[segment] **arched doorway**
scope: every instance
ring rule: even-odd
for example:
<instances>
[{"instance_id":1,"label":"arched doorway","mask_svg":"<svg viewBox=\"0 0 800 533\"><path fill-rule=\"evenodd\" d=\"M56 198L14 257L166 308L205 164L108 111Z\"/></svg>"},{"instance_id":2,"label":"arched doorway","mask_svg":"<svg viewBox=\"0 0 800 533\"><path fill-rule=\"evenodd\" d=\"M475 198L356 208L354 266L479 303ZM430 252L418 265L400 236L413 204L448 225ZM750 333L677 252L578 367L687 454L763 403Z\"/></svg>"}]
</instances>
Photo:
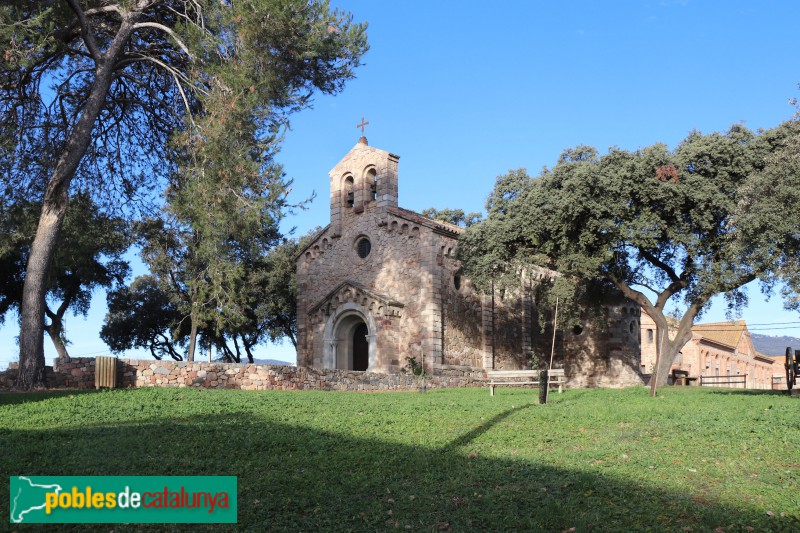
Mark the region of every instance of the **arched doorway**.
<instances>
[{"instance_id":1,"label":"arched doorway","mask_svg":"<svg viewBox=\"0 0 800 533\"><path fill-rule=\"evenodd\" d=\"M369 333L366 324L362 322L353 329L352 350L352 369L358 371L367 371L369 364L369 345L367 337Z\"/></svg>"},{"instance_id":2,"label":"arched doorway","mask_svg":"<svg viewBox=\"0 0 800 533\"><path fill-rule=\"evenodd\" d=\"M323 367L345 370L370 371L379 371L377 360L376 325L369 312L360 305L349 302L340 306L333 315L329 318L325 328L323 340Z\"/></svg>"}]
</instances>

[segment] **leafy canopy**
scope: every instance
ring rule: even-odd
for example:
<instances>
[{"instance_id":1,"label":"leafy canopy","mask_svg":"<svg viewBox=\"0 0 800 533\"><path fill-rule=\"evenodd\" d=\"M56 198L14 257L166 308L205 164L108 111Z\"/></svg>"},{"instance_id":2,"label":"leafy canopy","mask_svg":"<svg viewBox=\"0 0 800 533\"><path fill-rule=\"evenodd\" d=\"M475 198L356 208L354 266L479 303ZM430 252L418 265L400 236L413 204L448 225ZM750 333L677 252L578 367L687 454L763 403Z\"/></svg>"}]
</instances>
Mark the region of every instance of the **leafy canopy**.
<instances>
[{"instance_id":1,"label":"leafy canopy","mask_svg":"<svg viewBox=\"0 0 800 533\"><path fill-rule=\"evenodd\" d=\"M525 264L541 265L577 280L602 279L642 306L666 333L665 311L668 301L684 310L675 339L665 335L660 379L666 379L665 371L691 334L691 325L714 295L724 294L733 310L740 310L747 301L744 285L758 278L768 281L782 275L789 280L796 272L800 212L782 203L796 199L798 123L793 121L757 134L738 124L723 133L702 134L694 131L673 150L660 143L633 152L614 148L601 158L594 148L582 146L564 152L555 166L533 179L520 169L499 178L487 205L489 218L468 229L460 242L459 253L467 274L485 285L492 280L514 281Z\"/></svg>"}]
</instances>

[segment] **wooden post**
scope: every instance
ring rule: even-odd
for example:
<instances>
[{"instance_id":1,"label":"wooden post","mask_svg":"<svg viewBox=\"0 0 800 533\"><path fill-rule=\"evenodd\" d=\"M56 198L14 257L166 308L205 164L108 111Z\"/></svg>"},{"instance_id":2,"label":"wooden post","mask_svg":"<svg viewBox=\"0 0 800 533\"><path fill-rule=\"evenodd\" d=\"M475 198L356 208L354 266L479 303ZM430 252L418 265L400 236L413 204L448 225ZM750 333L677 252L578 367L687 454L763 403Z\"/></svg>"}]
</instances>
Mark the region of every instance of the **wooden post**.
<instances>
[{"instance_id":1,"label":"wooden post","mask_svg":"<svg viewBox=\"0 0 800 533\"><path fill-rule=\"evenodd\" d=\"M549 389L550 373L552 369L554 354L556 336L557 326L558 308L559 300L557 296L554 315L553 327L554 329L552 340L551 349L551 354L549 363L548 367L547 378L545 381L544 385L546 389L544 397L545 399L545 404L547 403L549 396ZM540 387L542 385L540 381Z\"/></svg>"}]
</instances>

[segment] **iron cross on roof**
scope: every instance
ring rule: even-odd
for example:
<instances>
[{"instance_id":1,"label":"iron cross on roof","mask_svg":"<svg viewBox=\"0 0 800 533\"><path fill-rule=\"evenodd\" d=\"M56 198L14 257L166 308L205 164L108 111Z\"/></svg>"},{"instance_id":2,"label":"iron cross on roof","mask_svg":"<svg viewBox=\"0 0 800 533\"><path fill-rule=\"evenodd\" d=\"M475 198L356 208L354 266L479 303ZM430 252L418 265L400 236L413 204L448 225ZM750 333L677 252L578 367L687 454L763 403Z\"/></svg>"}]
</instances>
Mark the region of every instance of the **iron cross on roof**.
<instances>
[{"instance_id":1,"label":"iron cross on roof","mask_svg":"<svg viewBox=\"0 0 800 533\"><path fill-rule=\"evenodd\" d=\"M359 127L362 131L362 135L363 135L365 128L365 126L369 124L369 123L367 120L366 122L364 118L362 115L361 124L356 125L358 129Z\"/></svg>"}]
</instances>

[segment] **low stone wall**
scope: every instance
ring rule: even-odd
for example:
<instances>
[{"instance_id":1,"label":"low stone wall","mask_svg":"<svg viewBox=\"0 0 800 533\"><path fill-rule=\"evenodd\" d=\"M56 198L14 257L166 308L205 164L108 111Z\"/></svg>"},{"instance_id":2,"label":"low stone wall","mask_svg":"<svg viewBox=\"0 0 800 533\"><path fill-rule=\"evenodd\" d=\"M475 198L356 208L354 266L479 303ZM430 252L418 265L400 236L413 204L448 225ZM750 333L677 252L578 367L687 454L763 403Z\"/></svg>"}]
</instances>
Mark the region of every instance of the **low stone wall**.
<instances>
[{"instance_id":1,"label":"low stone wall","mask_svg":"<svg viewBox=\"0 0 800 533\"><path fill-rule=\"evenodd\" d=\"M18 363L10 363L8 367L5 371L0 371L0 389L7 389L13 386L17 376Z\"/></svg>"},{"instance_id":2,"label":"low stone wall","mask_svg":"<svg viewBox=\"0 0 800 533\"><path fill-rule=\"evenodd\" d=\"M46 377L49 388L73 388L67 384L70 376L54 371L53 366L45 366ZM12 388L15 384L18 372L18 363L10 363L8 367L5 371L0 371L0 390ZM94 384L94 374L92 370L92 387ZM94 360L92 360L92 369L94 368Z\"/></svg>"},{"instance_id":3,"label":"low stone wall","mask_svg":"<svg viewBox=\"0 0 800 533\"><path fill-rule=\"evenodd\" d=\"M272 365L161 361L129 359L117 359L117 387L182 387L221 388L251 390L330 390L353 391L405 391L418 390L422 385L422 381L407 374L391 374ZM95 358L56 359L54 367L48 367L48 388L88 389L94 388ZM481 386L485 385L485 372L469 368L439 367L433 369L433 375L425 377L426 388L443 388ZM0 387L11 388L16 377L16 368L10 368L0 375Z\"/></svg>"}]
</instances>

